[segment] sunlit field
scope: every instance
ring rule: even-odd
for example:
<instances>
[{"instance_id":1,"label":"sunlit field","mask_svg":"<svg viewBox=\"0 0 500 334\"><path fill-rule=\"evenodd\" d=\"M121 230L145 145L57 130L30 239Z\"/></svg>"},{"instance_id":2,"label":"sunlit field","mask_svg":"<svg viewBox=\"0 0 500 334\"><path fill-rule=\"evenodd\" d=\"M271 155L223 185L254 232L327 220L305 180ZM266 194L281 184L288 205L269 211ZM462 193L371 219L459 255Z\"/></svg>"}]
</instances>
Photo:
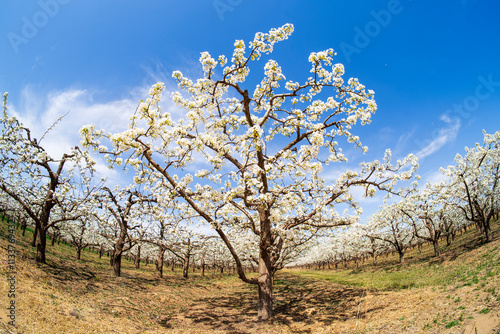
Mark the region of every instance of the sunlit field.
<instances>
[{"instance_id":1,"label":"sunlit field","mask_svg":"<svg viewBox=\"0 0 500 334\"><path fill-rule=\"evenodd\" d=\"M499 225L494 223L495 241L484 245L480 243L480 234L474 228L457 237L439 258L432 257L432 247L428 245L409 251L406 265L399 265L395 255L383 256L375 267L367 259L357 270L354 263L334 269L286 269L278 273L274 282L275 316L271 321L264 323L256 321L257 290L240 281L236 275L207 269L201 278L199 268L190 268L189 279L182 278L182 268L166 268L164 278L158 280L153 263L142 263L138 270L132 261L124 260L122 277L114 277L106 255L101 260L95 252L87 250L83 251L81 260L76 260L76 251L72 246L56 242L54 246L48 246L48 260L46 265L37 265L34 260L35 250L30 245L31 231L27 230L24 238L17 229L17 240L16 327L8 326L4 307L1 315L2 325L1 333L398 333L471 333L474 328L498 329L498 308L500 304L500 260ZM3 220L0 258L6 259L6 222ZM2 305L7 303L7 285L2 283L0 294ZM3 278L8 271L4 260L2 270Z\"/></svg>"},{"instance_id":2,"label":"sunlit field","mask_svg":"<svg viewBox=\"0 0 500 334\"><path fill-rule=\"evenodd\" d=\"M98 2L59 0L40 0L29 2L11 1L2 6L2 61L0 65L0 276L0 334L145 333L199 333L262 334L365 333L500 334L500 77L499 4L480 1L427 2L410 0L289 2L225 0L189 1Z\"/></svg>"}]
</instances>

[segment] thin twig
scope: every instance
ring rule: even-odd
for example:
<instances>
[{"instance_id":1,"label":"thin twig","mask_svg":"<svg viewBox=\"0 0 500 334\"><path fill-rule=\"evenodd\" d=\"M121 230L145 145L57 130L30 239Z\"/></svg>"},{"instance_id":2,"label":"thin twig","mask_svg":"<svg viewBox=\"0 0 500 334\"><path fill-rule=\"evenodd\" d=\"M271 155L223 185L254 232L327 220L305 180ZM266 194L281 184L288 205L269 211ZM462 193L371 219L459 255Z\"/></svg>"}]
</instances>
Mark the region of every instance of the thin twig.
<instances>
[{"instance_id":1,"label":"thin twig","mask_svg":"<svg viewBox=\"0 0 500 334\"><path fill-rule=\"evenodd\" d=\"M6 330L8 334L15 334L15 333L9 330L3 321L0 321L0 322L5 330Z\"/></svg>"},{"instance_id":2,"label":"thin twig","mask_svg":"<svg viewBox=\"0 0 500 334\"><path fill-rule=\"evenodd\" d=\"M126 308L132 309L140 312L144 312L143 311L137 308L132 307L123 305L113 304L107 304L107 306L112 306Z\"/></svg>"}]
</instances>

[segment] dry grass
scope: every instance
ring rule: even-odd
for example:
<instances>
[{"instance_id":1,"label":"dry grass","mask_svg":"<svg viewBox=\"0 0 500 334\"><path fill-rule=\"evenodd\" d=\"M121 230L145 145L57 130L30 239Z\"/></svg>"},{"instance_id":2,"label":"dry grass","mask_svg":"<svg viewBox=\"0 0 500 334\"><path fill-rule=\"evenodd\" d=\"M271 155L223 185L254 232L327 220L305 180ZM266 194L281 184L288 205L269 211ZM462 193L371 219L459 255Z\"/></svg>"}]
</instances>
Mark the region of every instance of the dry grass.
<instances>
[{"instance_id":1,"label":"dry grass","mask_svg":"<svg viewBox=\"0 0 500 334\"><path fill-rule=\"evenodd\" d=\"M275 317L269 323L256 322L257 293L254 287L244 284L233 276L208 274L204 277L191 273L190 279L182 279L180 272L166 272L165 279L157 280L152 264L135 271L130 262L124 260L123 277L113 277L106 259L98 259L94 253L84 252L82 261L75 260L75 254L69 246L61 245L50 248L47 265L37 266L33 259L33 250L19 236L16 278L16 298L17 310L16 327L7 326L5 306L8 302L6 278L7 266L3 260L7 258L5 238L0 239L0 271L3 281L0 285L0 333L226 333L474 333L474 328L495 333L493 329L500 329L500 242L498 236L495 242L468 250L457 240L457 247L449 250L439 259L423 259L417 257L402 269L389 260L380 267L375 268L368 266L360 270L312 271L285 270L277 275L275 282ZM388 280L378 270L389 276L405 270L413 277L434 272L447 277L439 283L435 280L408 288L383 285ZM359 277L349 284L346 277Z\"/></svg>"}]
</instances>

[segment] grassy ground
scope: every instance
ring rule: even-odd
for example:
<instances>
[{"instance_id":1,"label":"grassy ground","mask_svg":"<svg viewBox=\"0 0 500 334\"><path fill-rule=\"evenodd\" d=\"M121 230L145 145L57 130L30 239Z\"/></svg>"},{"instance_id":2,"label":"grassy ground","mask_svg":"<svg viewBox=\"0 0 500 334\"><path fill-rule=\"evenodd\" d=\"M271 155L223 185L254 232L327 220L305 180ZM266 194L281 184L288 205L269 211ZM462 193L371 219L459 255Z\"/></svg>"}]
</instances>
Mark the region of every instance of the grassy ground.
<instances>
[{"instance_id":1,"label":"grassy ground","mask_svg":"<svg viewBox=\"0 0 500 334\"><path fill-rule=\"evenodd\" d=\"M66 245L48 246L47 265L38 266L34 261L35 250L28 244L32 234L28 231L24 239L17 230L16 285L16 328L7 324L8 289L7 236L6 223L0 225L0 333L285 333L476 333L500 333L500 250L499 225L495 224L495 241L486 245L480 244L477 231L472 230L456 239L450 247L445 248L441 257L433 258L431 247L424 247L421 253L415 250L407 254L407 265L399 266L395 257L382 258L376 267L367 262L359 269L349 267L336 270L307 270L289 269L279 272L275 280L275 318L267 323L256 322L257 294L256 288L243 283L234 276L208 273L202 278L198 272L190 273L190 278L184 280L179 269L173 272L166 270L164 279L157 279L153 263L136 270L130 261L123 262L123 277L117 278L112 276L108 258L99 259L94 252L82 251L82 260L76 260L76 250Z\"/></svg>"}]
</instances>

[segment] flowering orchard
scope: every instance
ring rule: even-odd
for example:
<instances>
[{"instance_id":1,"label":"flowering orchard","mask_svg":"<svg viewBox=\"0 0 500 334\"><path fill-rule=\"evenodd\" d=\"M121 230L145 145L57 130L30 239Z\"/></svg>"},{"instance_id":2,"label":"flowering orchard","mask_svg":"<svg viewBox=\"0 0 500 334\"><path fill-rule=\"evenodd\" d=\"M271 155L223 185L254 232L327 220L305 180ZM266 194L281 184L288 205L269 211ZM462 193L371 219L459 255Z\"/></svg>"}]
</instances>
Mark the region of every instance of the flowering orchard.
<instances>
[{"instance_id":1,"label":"flowering orchard","mask_svg":"<svg viewBox=\"0 0 500 334\"><path fill-rule=\"evenodd\" d=\"M500 130L493 134L484 133L483 143L476 143L473 148L466 148L466 156L456 155L455 164L441 169L445 179L435 183L428 183L424 187L412 189L411 193L395 202L381 206L380 210L369 217L366 224L353 226L349 229L338 234L333 238L324 240L311 249L296 265L327 264L337 264L343 261L357 261L371 256L376 264L376 256L384 253L393 252L399 254L400 263L404 263L404 256L407 249L428 242L433 245L435 257L440 255L440 241L444 239L449 246L455 235L473 225L477 226L483 236L484 243L492 241L491 222L499 217L500 209L499 169L500 163ZM337 247L341 244L347 245L347 241L351 244L347 247ZM372 244L371 248L366 246Z\"/></svg>"},{"instance_id":2,"label":"flowering orchard","mask_svg":"<svg viewBox=\"0 0 500 334\"><path fill-rule=\"evenodd\" d=\"M207 265L222 271L233 267L241 280L258 288L258 316L262 321L271 318L273 313L273 284L275 273L288 264L337 263L372 257L374 262L383 253L398 251L402 263L406 249L425 241L432 242L437 256L440 238L453 236L459 229L474 223L484 232L485 242L492 239L490 222L499 210L499 199L500 132L485 135L484 145L478 144L464 156L457 155L456 164L443 170L448 180L419 189L416 182L417 158L412 154L393 163L389 149L381 160L362 162L356 170L348 169L343 148L367 150L355 132L361 126L368 125L377 108L373 92L354 78L344 79L344 66L334 62L335 52L331 49L311 53L308 59L311 68L301 81L286 80L286 71L270 56L276 45L292 36L293 26L288 24L266 33L257 33L251 42L236 41L231 57L203 52L200 57L200 79L190 79L177 70L172 74L180 89L170 96L183 115L179 120L161 108L165 84L157 82L131 115L129 129L119 133L109 133L92 125L81 127L80 134L84 148L92 148L104 156L111 168L122 166L134 173L134 181L126 187L109 184L108 180L95 181L94 163L88 152L76 147L59 159L51 158L41 145L43 139L34 139L18 120L8 115L5 95L0 139L1 163L0 197L3 211L21 208L38 232L38 261L45 262L45 237L48 231L73 244L79 254L82 247L95 246L101 255L109 252L115 276L120 276L122 256L134 256L137 268L141 260L155 260L159 278L163 277L164 260L174 266L180 262L187 279L189 266L198 266L203 276ZM356 190L371 198L378 191L394 197L364 223L359 222L361 209L353 194ZM259 79L249 77L251 67Z\"/></svg>"},{"instance_id":3,"label":"flowering orchard","mask_svg":"<svg viewBox=\"0 0 500 334\"><path fill-rule=\"evenodd\" d=\"M221 54L216 60L207 52L202 53L200 59L203 76L193 81L177 70L172 74L182 91L172 93L173 102L185 110L185 117L178 121L162 110L160 103L165 86L160 82L151 88L149 98L140 104L133 116L128 131L106 135L91 125L81 129L84 146L92 146L106 155L111 163L123 163L136 168L136 182L158 179L218 233L235 261L239 277L244 281L259 286L259 319L269 319L272 315L272 291L274 274L286 264L287 257L325 229L354 222L360 210L351 193L353 187L363 187L366 196L374 196L376 189L398 194L397 182L413 178L417 167L416 158L411 156L392 164L389 150L382 161L362 163L358 171L345 170L338 179L330 182L325 179L324 167L330 164L337 170L346 159L338 142L341 138L364 151L360 139L353 131L353 125L367 125L376 109L373 91L367 89L355 78L344 80L344 66L333 62L335 52L331 49L310 54L310 75L302 82L286 80L284 71L275 59L265 61L263 77L254 87L246 83L252 66L272 53L276 44L287 39L293 33L293 25L287 24L268 33L257 33L252 42L236 41L231 59ZM229 237L242 231L252 234L256 246L259 276L253 279L246 275L241 257L235 246L240 240ZM199 167L193 175L183 171L194 166ZM107 137L109 147L101 143Z\"/></svg>"},{"instance_id":4,"label":"flowering orchard","mask_svg":"<svg viewBox=\"0 0 500 334\"><path fill-rule=\"evenodd\" d=\"M33 138L29 129L24 127L15 117L10 117L7 113L7 94L4 94L2 118L0 120L0 162L1 170L0 189L19 205L29 218L34 222L38 237L37 250L37 261L45 264L46 236L48 229L64 221L76 219L83 213L78 210L81 203L86 202L93 186L91 181L95 163L88 153L75 147L58 159L49 156L42 146L43 136L39 139Z\"/></svg>"},{"instance_id":5,"label":"flowering orchard","mask_svg":"<svg viewBox=\"0 0 500 334\"><path fill-rule=\"evenodd\" d=\"M450 178L456 203L456 207L460 209L467 220L476 224L484 234L487 242L492 241L492 236L490 223L493 217L499 212L500 204L500 130L493 134L484 133L484 140L483 144L476 143L475 148L466 148L466 155L462 156L458 153L455 159L456 164L443 169L444 174Z\"/></svg>"}]
</instances>

